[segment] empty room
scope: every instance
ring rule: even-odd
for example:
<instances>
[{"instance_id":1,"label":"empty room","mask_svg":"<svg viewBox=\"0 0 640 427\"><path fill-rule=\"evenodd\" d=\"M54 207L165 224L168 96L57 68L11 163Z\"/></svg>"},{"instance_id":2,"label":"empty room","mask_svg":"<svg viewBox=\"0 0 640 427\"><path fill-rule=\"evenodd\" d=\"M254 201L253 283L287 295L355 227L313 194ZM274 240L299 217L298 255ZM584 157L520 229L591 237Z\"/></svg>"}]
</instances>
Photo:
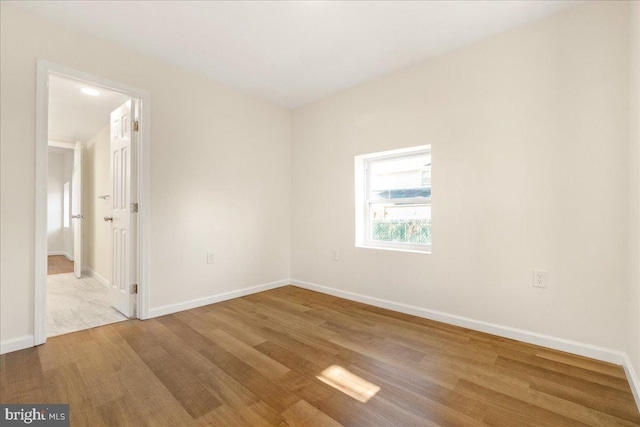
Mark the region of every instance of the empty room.
<instances>
[{"instance_id":1,"label":"empty room","mask_svg":"<svg viewBox=\"0 0 640 427\"><path fill-rule=\"evenodd\" d=\"M18 1L1 0L0 9L0 426L640 426L640 1Z\"/></svg>"}]
</instances>

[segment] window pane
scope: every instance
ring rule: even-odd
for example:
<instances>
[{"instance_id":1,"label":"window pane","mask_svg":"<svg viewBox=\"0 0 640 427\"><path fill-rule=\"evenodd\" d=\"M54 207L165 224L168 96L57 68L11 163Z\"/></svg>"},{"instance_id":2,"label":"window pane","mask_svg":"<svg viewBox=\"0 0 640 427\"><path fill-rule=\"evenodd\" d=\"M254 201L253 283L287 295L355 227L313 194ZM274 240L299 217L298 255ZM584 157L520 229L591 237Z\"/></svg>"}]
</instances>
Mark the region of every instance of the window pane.
<instances>
[{"instance_id":1,"label":"window pane","mask_svg":"<svg viewBox=\"0 0 640 427\"><path fill-rule=\"evenodd\" d=\"M384 200L400 198L431 197L431 158L429 153L423 153L425 154L406 157L370 162L370 187L368 196L370 200Z\"/></svg>"},{"instance_id":2,"label":"window pane","mask_svg":"<svg viewBox=\"0 0 640 427\"><path fill-rule=\"evenodd\" d=\"M370 214L370 240L380 242L390 242L431 245L431 206L423 204L372 203L369 210Z\"/></svg>"}]
</instances>

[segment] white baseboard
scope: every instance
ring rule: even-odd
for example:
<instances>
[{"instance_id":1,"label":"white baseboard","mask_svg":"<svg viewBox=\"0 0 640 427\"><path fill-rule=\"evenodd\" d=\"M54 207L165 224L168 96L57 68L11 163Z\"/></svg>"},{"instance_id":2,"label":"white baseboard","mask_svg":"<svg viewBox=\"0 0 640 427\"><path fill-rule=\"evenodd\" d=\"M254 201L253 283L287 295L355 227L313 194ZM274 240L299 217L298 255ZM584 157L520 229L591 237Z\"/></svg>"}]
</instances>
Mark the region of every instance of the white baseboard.
<instances>
[{"instance_id":1,"label":"white baseboard","mask_svg":"<svg viewBox=\"0 0 640 427\"><path fill-rule=\"evenodd\" d=\"M284 286L289 285L291 281L288 279L284 279L279 281L258 285L224 293L218 294L174 304L172 304L150 309L148 318L152 318L174 313L215 303L232 299Z\"/></svg>"},{"instance_id":2,"label":"white baseboard","mask_svg":"<svg viewBox=\"0 0 640 427\"><path fill-rule=\"evenodd\" d=\"M502 325L482 321L424 308L354 293L299 280L291 280L291 284L303 288L367 304L453 325L545 347L620 365L624 365L624 353L620 351L578 342Z\"/></svg>"},{"instance_id":3,"label":"white baseboard","mask_svg":"<svg viewBox=\"0 0 640 427\"><path fill-rule=\"evenodd\" d=\"M624 357L624 365L625 373L629 382L636 404L640 411L640 378L634 367L629 356L625 352Z\"/></svg>"},{"instance_id":4,"label":"white baseboard","mask_svg":"<svg viewBox=\"0 0 640 427\"><path fill-rule=\"evenodd\" d=\"M74 260L73 256L63 251L51 251L46 255L51 256L64 256L70 261L74 261Z\"/></svg>"},{"instance_id":5,"label":"white baseboard","mask_svg":"<svg viewBox=\"0 0 640 427\"><path fill-rule=\"evenodd\" d=\"M90 267L84 266L82 271L88 276L95 278L95 279L106 287L110 287L110 282L103 276L98 273Z\"/></svg>"},{"instance_id":6,"label":"white baseboard","mask_svg":"<svg viewBox=\"0 0 640 427\"><path fill-rule=\"evenodd\" d=\"M29 335L6 340L0 341L0 354L4 354L28 348L33 347L35 344L33 335Z\"/></svg>"}]
</instances>

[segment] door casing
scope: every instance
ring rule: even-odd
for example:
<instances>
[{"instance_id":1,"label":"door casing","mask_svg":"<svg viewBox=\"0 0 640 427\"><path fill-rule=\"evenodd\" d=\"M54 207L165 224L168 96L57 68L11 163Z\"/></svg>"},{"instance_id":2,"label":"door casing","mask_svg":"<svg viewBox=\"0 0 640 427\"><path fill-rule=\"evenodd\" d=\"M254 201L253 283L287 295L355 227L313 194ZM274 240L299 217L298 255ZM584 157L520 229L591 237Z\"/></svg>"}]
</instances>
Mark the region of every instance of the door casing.
<instances>
[{"instance_id":1,"label":"door casing","mask_svg":"<svg viewBox=\"0 0 640 427\"><path fill-rule=\"evenodd\" d=\"M77 278L81 278L82 274L82 233L84 218L82 206L82 142L78 141L74 144L73 156L72 189L72 207L71 211L72 215L82 215L78 218L72 218L73 236L74 273Z\"/></svg>"},{"instance_id":2,"label":"door casing","mask_svg":"<svg viewBox=\"0 0 640 427\"><path fill-rule=\"evenodd\" d=\"M138 319L145 319L149 318L150 268L149 256L150 242L150 94L147 90L142 89L53 63L42 59L38 59L36 77L36 127L35 150L35 229L34 274L34 345L44 344L46 340L47 263L47 223L48 113L48 79L51 74L82 81L111 90L123 93L139 100L140 105L138 138L139 144L138 155L136 163L138 212L137 243L136 259L138 292L136 305Z\"/></svg>"}]
</instances>

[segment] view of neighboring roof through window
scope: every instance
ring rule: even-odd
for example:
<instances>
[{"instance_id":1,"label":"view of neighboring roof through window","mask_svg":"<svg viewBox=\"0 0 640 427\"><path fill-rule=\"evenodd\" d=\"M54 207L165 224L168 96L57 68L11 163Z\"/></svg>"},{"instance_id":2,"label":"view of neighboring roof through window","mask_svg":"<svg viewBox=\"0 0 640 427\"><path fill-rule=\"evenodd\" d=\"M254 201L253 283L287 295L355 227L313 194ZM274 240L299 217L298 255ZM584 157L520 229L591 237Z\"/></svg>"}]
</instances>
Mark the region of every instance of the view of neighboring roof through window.
<instances>
[{"instance_id":1,"label":"view of neighboring roof through window","mask_svg":"<svg viewBox=\"0 0 640 427\"><path fill-rule=\"evenodd\" d=\"M427 153L399 157L397 158L374 160L370 160L371 187L370 199L398 199L420 197L430 197L431 192L430 183L430 160Z\"/></svg>"}]
</instances>

